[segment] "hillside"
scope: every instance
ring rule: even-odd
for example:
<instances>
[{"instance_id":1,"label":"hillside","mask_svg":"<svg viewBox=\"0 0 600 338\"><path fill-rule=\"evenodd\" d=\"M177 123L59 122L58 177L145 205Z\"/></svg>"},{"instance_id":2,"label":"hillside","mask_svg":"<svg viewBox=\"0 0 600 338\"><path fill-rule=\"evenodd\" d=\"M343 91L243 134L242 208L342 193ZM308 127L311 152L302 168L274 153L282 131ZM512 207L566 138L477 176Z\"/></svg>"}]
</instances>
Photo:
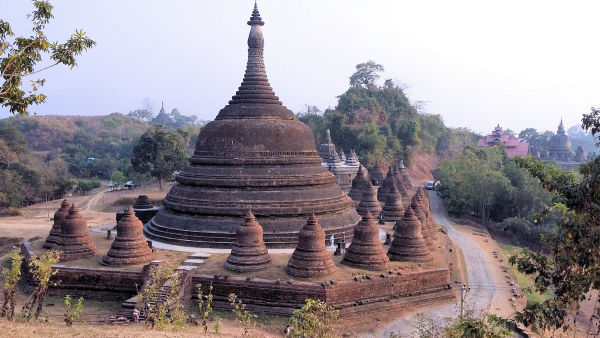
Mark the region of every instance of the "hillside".
<instances>
[{"instance_id":1,"label":"hillside","mask_svg":"<svg viewBox=\"0 0 600 338\"><path fill-rule=\"evenodd\" d=\"M20 131L24 135L30 149L34 151L49 151L57 149L63 149L74 143L95 143L99 141L106 143L127 143L131 142L141 135L149 126L146 122L128 117L119 113L114 113L109 115L99 116L60 116L56 115L40 116L16 116L0 120L0 125L9 125Z\"/></svg>"}]
</instances>

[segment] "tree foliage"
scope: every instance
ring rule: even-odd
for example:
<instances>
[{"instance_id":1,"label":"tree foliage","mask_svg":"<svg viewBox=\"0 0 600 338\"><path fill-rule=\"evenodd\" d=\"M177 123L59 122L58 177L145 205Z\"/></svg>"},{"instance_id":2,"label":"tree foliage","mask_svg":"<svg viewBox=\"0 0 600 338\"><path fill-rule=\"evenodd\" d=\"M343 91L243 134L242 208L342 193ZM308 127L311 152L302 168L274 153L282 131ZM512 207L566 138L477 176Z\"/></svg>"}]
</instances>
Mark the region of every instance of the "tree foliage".
<instances>
[{"instance_id":1,"label":"tree foliage","mask_svg":"<svg viewBox=\"0 0 600 338\"><path fill-rule=\"evenodd\" d=\"M20 248L15 248L9 253L10 261L10 267L2 270L4 281L3 295L4 297L2 306L0 310L0 317L11 321L14 317L14 312L16 303L15 298L21 274L21 267L23 259Z\"/></svg>"},{"instance_id":2,"label":"tree foliage","mask_svg":"<svg viewBox=\"0 0 600 338\"><path fill-rule=\"evenodd\" d=\"M444 158L452 157L468 144L474 143L473 133L467 130L451 129L447 128L439 115L422 114L416 106L410 102L404 91L390 80L386 80L384 86L378 87L371 83L368 87L357 85L350 86L347 91L338 97L337 109L327 109L323 114L311 113L315 109L308 105L307 112L298 113L299 120L309 125L315 134L317 144L322 143L325 130L330 129L332 138L335 144L346 150L355 149L362 163L372 167L376 161L383 165L392 163L403 158L406 163L410 162L413 152L418 149L430 152L436 152ZM362 63L357 69L367 67Z\"/></svg>"},{"instance_id":3,"label":"tree foliage","mask_svg":"<svg viewBox=\"0 0 600 338\"><path fill-rule=\"evenodd\" d=\"M290 318L290 322L292 325L292 332L294 337L312 338L313 337L335 337L333 326L339 317L339 311L335 310L332 306L328 306L325 302L318 300L306 299L305 304L302 308L294 310L292 317Z\"/></svg>"},{"instance_id":4,"label":"tree foliage","mask_svg":"<svg viewBox=\"0 0 600 338\"><path fill-rule=\"evenodd\" d=\"M503 318L493 315L483 315L480 317L476 317L469 312L461 318L448 319L444 324L425 317L421 314L417 314L417 322L414 336L421 338L435 338L439 337L452 338L460 338L464 337L477 338L500 338L513 336L512 330L515 324ZM393 333L391 337L396 337Z\"/></svg>"},{"instance_id":5,"label":"tree foliage","mask_svg":"<svg viewBox=\"0 0 600 338\"><path fill-rule=\"evenodd\" d=\"M516 158L518 164L540 180L542 186L552 193L554 204L551 208L560 214L557 230L545 237L549 251L548 255L524 249L520 254L510 258L510 262L516 265L520 271L530 275L534 278L536 289L541 292L552 289L554 296L542 303L529 304L517 317L523 324L535 326L543 330L568 327L566 319L571 310L581 301L590 290L600 290L600 229L598 225L600 221L600 157L580 166L579 176L533 158ZM598 130L600 116L597 110L592 109L592 113L584 115L583 126L596 134Z\"/></svg>"},{"instance_id":6,"label":"tree foliage","mask_svg":"<svg viewBox=\"0 0 600 338\"><path fill-rule=\"evenodd\" d=\"M141 137L139 141L134 147L131 162L133 170L140 173L148 173L158 179L161 191L163 181L172 175L175 171L183 169L187 163L188 156L186 150L189 140L189 135L185 132L181 130L173 131L161 125L151 126Z\"/></svg>"},{"instance_id":7,"label":"tree foliage","mask_svg":"<svg viewBox=\"0 0 600 338\"><path fill-rule=\"evenodd\" d=\"M183 305L178 297L181 290L181 280L179 272L174 271L172 267L165 265L159 265L151 268L149 281L145 283L142 290L138 296L138 302L137 307L145 309L145 314L148 319L147 324L148 325L159 330L180 330L185 326L186 316L183 310Z\"/></svg>"},{"instance_id":8,"label":"tree foliage","mask_svg":"<svg viewBox=\"0 0 600 338\"><path fill-rule=\"evenodd\" d=\"M45 79L31 79L31 77L52 67L62 64L70 67L71 69L77 65L76 57L95 45L94 41L87 37L83 30L76 30L67 41L62 43L49 41L45 34L46 27L54 17L52 13L53 7L49 1L33 0L34 11L27 16L31 20L33 27L31 36L15 36L10 23L0 19L0 74L4 81L0 87L0 104L15 114L27 114L29 105L44 103L47 97L37 90L45 84ZM46 55L51 60L50 64L36 68ZM24 81L29 78L26 82L29 88L25 88Z\"/></svg>"},{"instance_id":9,"label":"tree foliage","mask_svg":"<svg viewBox=\"0 0 600 338\"><path fill-rule=\"evenodd\" d=\"M363 85L366 87L374 84L376 80L380 77L378 73L383 72L385 68L381 65L376 63L372 60L368 60L370 61L356 65L356 72L349 78L350 86Z\"/></svg>"},{"instance_id":10,"label":"tree foliage","mask_svg":"<svg viewBox=\"0 0 600 338\"><path fill-rule=\"evenodd\" d=\"M29 264L30 272L32 275L33 279L37 284L33 292L26 300L22 308L20 316L24 319L27 320L37 319L40 315L43 308L43 304L46 297L48 288L50 284L50 279L59 271L51 266L59 262L61 251L51 250L40 256L32 256Z\"/></svg>"},{"instance_id":11,"label":"tree foliage","mask_svg":"<svg viewBox=\"0 0 600 338\"><path fill-rule=\"evenodd\" d=\"M524 223L533 224L535 216L547 208L551 203L551 195L539 185L539 181L525 170L518 167L514 161L508 157L502 146L481 148L469 147L454 159L445 162L440 165L434 174L441 183L440 188L440 193L450 213L459 216L465 214L472 214L481 218L483 224L487 224L488 220L500 221L511 218L517 218ZM508 230L521 238L527 229L511 228L506 225L503 230ZM539 242L539 233L530 229L527 236Z\"/></svg>"}]
</instances>

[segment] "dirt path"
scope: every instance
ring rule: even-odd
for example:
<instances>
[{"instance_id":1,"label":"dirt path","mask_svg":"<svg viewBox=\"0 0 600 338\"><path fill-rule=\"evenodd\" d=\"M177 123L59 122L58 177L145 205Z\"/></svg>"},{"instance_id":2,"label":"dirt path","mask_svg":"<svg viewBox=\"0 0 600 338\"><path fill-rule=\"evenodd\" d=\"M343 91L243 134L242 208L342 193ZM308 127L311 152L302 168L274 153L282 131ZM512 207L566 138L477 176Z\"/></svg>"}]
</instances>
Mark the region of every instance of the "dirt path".
<instances>
[{"instance_id":1,"label":"dirt path","mask_svg":"<svg viewBox=\"0 0 600 338\"><path fill-rule=\"evenodd\" d=\"M466 308L473 311L475 315L487 311L495 297L498 297L495 286L503 284L504 280L494 279L495 275L490 261L482 251L478 245L453 227L447 218L446 212L441 199L436 193L428 191L428 193L434 218L437 223L447 228L448 234L452 241L462 249L467 267L467 272L469 283L478 286L471 289L466 302ZM408 336L412 336L415 330L417 322L417 313L413 313L411 316L403 318L391 323L376 334L380 337L389 337L392 333L403 337ZM443 323L445 318L456 317L459 312L459 305L458 301L454 304L445 304L419 312L438 323Z\"/></svg>"}]
</instances>

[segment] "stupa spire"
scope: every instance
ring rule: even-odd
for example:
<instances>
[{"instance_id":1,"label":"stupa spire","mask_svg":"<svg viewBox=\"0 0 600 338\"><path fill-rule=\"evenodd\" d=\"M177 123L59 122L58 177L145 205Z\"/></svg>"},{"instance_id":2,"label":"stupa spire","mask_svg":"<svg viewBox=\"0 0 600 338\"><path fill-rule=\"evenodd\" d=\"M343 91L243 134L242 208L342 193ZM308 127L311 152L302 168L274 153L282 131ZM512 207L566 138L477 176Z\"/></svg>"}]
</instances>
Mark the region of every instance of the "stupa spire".
<instances>
[{"instance_id":1,"label":"stupa spire","mask_svg":"<svg viewBox=\"0 0 600 338\"><path fill-rule=\"evenodd\" d=\"M261 17L256 2L253 11L249 21L246 23L251 26L248 41L248 58L246 70L243 81L238 90L229 103L230 105L237 104L271 104L282 105L278 98L269 84L264 64L264 40L261 28L264 24Z\"/></svg>"},{"instance_id":2,"label":"stupa spire","mask_svg":"<svg viewBox=\"0 0 600 338\"><path fill-rule=\"evenodd\" d=\"M564 126L563 124L563 120L561 116L561 118L560 123L558 127L557 133L560 134L564 134L565 132Z\"/></svg>"}]
</instances>

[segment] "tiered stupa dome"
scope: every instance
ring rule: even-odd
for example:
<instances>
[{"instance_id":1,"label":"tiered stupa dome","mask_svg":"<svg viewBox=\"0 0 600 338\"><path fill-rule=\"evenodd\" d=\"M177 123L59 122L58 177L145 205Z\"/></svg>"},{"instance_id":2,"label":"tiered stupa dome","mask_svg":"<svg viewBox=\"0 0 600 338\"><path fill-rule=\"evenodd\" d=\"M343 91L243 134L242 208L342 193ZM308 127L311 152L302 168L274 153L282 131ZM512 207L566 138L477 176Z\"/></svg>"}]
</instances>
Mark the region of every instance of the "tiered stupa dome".
<instances>
[{"instance_id":1,"label":"tiered stupa dome","mask_svg":"<svg viewBox=\"0 0 600 338\"><path fill-rule=\"evenodd\" d=\"M356 210L360 216L365 217L368 209L373 218L379 218L382 208L377 198L377 190L368 179L364 188L361 200L356 209Z\"/></svg>"},{"instance_id":2,"label":"tiered stupa dome","mask_svg":"<svg viewBox=\"0 0 600 338\"><path fill-rule=\"evenodd\" d=\"M46 249L51 249L55 247L61 235L61 226L62 222L67 214L71 205L70 200L64 199L61 204L60 208L54 213L53 221L53 225L45 242L42 247Z\"/></svg>"},{"instance_id":3,"label":"tiered stupa dome","mask_svg":"<svg viewBox=\"0 0 600 338\"><path fill-rule=\"evenodd\" d=\"M371 180L374 185L380 186L383 182L384 181L386 176L385 175L380 167L378 162L376 162L374 167L369 171Z\"/></svg>"},{"instance_id":4,"label":"tiered stupa dome","mask_svg":"<svg viewBox=\"0 0 600 338\"><path fill-rule=\"evenodd\" d=\"M336 270L335 264L330 254L327 250L325 244L325 234L318 221L317 217L313 214L308 219L306 224L299 234L298 244L285 269L287 273L295 277L301 277L301 278L325 276L332 273Z\"/></svg>"},{"instance_id":5,"label":"tiered stupa dome","mask_svg":"<svg viewBox=\"0 0 600 338\"><path fill-rule=\"evenodd\" d=\"M224 265L226 269L239 272L259 271L267 268L271 266L271 258L263 240L263 231L261 225L257 222L255 217L251 211L248 211L245 217L244 223L237 226L236 235L236 241L233 245L231 252Z\"/></svg>"},{"instance_id":6,"label":"tiered stupa dome","mask_svg":"<svg viewBox=\"0 0 600 338\"><path fill-rule=\"evenodd\" d=\"M103 263L107 265L129 265L147 263L153 259L153 254L143 234L143 224L136 216L132 207L129 207L124 213L117 225L117 234L109 250L103 259Z\"/></svg>"},{"instance_id":7,"label":"tiered stupa dome","mask_svg":"<svg viewBox=\"0 0 600 338\"><path fill-rule=\"evenodd\" d=\"M413 196L411 200L411 207L417 217L421 223L421 231L430 250L434 250L434 244L433 239L430 233L429 227L427 225L426 213L422 201L417 191Z\"/></svg>"},{"instance_id":8,"label":"tiered stupa dome","mask_svg":"<svg viewBox=\"0 0 600 338\"><path fill-rule=\"evenodd\" d=\"M408 207L405 212L402 219L396 223L394 238L387 254L392 261L405 261L424 262L432 260L432 256L421 231L421 223L413 211L412 207Z\"/></svg>"},{"instance_id":9,"label":"tiered stupa dome","mask_svg":"<svg viewBox=\"0 0 600 338\"><path fill-rule=\"evenodd\" d=\"M379 239L379 229L368 209L363 218L355 228L352 242L348 248L341 263L352 267L370 270L382 270L386 268L389 262L389 259L382 244Z\"/></svg>"},{"instance_id":10,"label":"tiered stupa dome","mask_svg":"<svg viewBox=\"0 0 600 338\"><path fill-rule=\"evenodd\" d=\"M389 222L395 222L401 220L404 214L405 210L402 203L402 198L400 194L393 184L386 198L386 202L383 207L381 215L382 220Z\"/></svg>"},{"instance_id":11,"label":"tiered stupa dome","mask_svg":"<svg viewBox=\"0 0 600 338\"><path fill-rule=\"evenodd\" d=\"M360 165L356 177L352 181L352 186L348 194L348 195L353 201L356 206L361 202L363 192L367 186L369 182L369 180L365 174L362 165Z\"/></svg>"},{"instance_id":12,"label":"tiered stupa dome","mask_svg":"<svg viewBox=\"0 0 600 338\"><path fill-rule=\"evenodd\" d=\"M95 255L97 250L88 230L87 222L79 212L79 210L73 203L68 213L63 220L61 227L61 237L54 249L63 251L59 261L69 261L83 258Z\"/></svg>"},{"instance_id":13,"label":"tiered stupa dome","mask_svg":"<svg viewBox=\"0 0 600 338\"><path fill-rule=\"evenodd\" d=\"M190 163L176 178L176 183L163 201L163 207L145 227L144 232L152 240L185 246L206 247L231 247L235 240L235 231L238 220L250 208L261 222L264 230L264 242L271 247L295 247L299 233L309 215L314 212L319 218L326 235L337 235L350 230L360 219L351 205L351 199L336 185L334 175L321 165L321 159L316 150L313 133L309 127L295 118L294 113L282 105L269 84L263 60L264 39L261 29L264 23L256 6L248 23L251 27L248 39L248 61L243 82L229 104L222 109L214 120L203 127L199 135Z\"/></svg>"},{"instance_id":14,"label":"tiered stupa dome","mask_svg":"<svg viewBox=\"0 0 600 338\"><path fill-rule=\"evenodd\" d=\"M147 195L139 195L137 199L134 202L132 208L135 213L135 216L141 220L143 224L147 223L151 218L155 216L159 209L153 206L150 200Z\"/></svg>"},{"instance_id":15,"label":"tiered stupa dome","mask_svg":"<svg viewBox=\"0 0 600 338\"><path fill-rule=\"evenodd\" d=\"M396 180L393 174L393 170L391 166L390 166L386 175L386 177L382 183L380 185L377 193L377 197L381 204L385 203L387 198L387 195L390 190L392 186L396 186Z\"/></svg>"},{"instance_id":16,"label":"tiered stupa dome","mask_svg":"<svg viewBox=\"0 0 600 338\"><path fill-rule=\"evenodd\" d=\"M402 181L404 185L404 187L408 190L412 189L413 185L409 175L408 170L404 165L404 161L400 160L398 167L402 177Z\"/></svg>"},{"instance_id":17,"label":"tiered stupa dome","mask_svg":"<svg viewBox=\"0 0 600 338\"><path fill-rule=\"evenodd\" d=\"M549 141L548 149L550 158L561 161L569 161L573 158L575 154L571 147L571 141L564 128L562 118L557 130L557 134L552 136Z\"/></svg>"}]
</instances>

